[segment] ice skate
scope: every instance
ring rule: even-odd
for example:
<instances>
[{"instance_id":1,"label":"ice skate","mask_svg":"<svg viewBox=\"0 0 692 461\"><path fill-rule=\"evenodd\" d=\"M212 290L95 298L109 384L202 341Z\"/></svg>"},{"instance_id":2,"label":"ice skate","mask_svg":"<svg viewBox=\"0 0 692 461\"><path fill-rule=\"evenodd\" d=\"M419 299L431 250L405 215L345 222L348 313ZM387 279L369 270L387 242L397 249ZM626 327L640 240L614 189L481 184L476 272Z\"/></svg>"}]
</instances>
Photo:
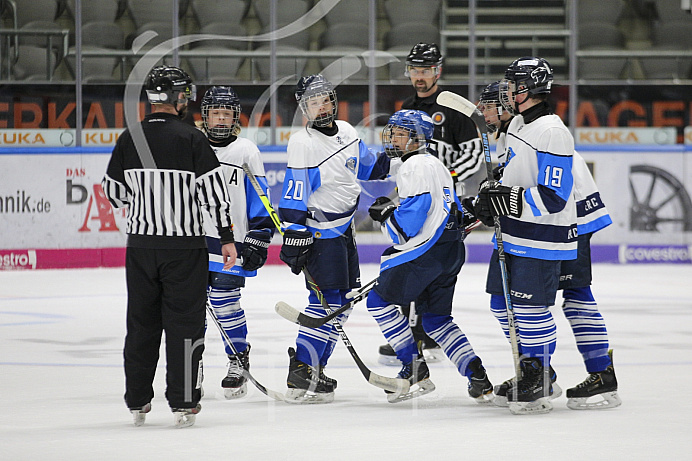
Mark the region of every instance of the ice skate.
<instances>
[{"instance_id":1,"label":"ice skate","mask_svg":"<svg viewBox=\"0 0 692 461\"><path fill-rule=\"evenodd\" d=\"M469 377L468 392L469 396L477 402L483 404L493 402L493 387L487 376L486 370L483 366L480 358L477 357L469 363L469 369L473 372Z\"/></svg>"},{"instance_id":2,"label":"ice skate","mask_svg":"<svg viewBox=\"0 0 692 461\"><path fill-rule=\"evenodd\" d=\"M333 401L334 397L334 391L337 381L327 377L320 371L296 359L294 348L289 348L288 352L290 360L287 382L288 389L286 393L286 402L296 404L310 404L329 403Z\"/></svg>"},{"instance_id":3,"label":"ice skate","mask_svg":"<svg viewBox=\"0 0 692 461\"><path fill-rule=\"evenodd\" d=\"M497 406L502 407L508 407L509 403L507 399L507 394L514 385L516 381L516 377L513 377L505 381L501 384L494 387L494 397L492 403ZM555 370L550 365L549 371L552 387L551 392L548 398L550 400L554 400L562 395L562 388L556 383L557 377Z\"/></svg>"},{"instance_id":4,"label":"ice skate","mask_svg":"<svg viewBox=\"0 0 692 461\"><path fill-rule=\"evenodd\" d=\"M174 426L177 428L181 428L188 427L194 425L196 419L196 415L201 411L201 405L197 403L196 407L190 408L178 408L172 409L174 416Z\"/></svg>"},{"instance_id":5,"label":"ice skate","mask_svg":"<svg viewBox=\"0 0 692 461\"><path fill-rule=\"evenodd\" d=\"M379 351L378 363L389 366L402 366L401 361L397 358L394 350L388 343L379 347L378 353ZM427 343L423 340L423 355L425 358L426 362L435 363L442 361L445 355L440 346L433 342L431 343Z\"/></svg>"},{"instance_id":6,"label":"ice skate","mask_svg":"<svg viewBox=\"0 0 692 461\"><path fill-rule=\"evenodd\" d=\"M622 402L617 393L617 382L612 361L612 349L608 353L611 359L611 365L603 371L590 374L585 381L572 388L567 390L567 396L568 398L567 407L574 410L585 410L615 408L621 405Z\"/></svg>"},{"instance_id":7,"label":"ice skate","mask_svg":"<svg viewBox=\"0 0 692 461\"><path fill-rule=\"evenodd\" d=\"M553 408L549 398L552 386L550 379L540 360L534 357L528 357L521 360L521 366L522 376L514 386L508 390L507 395L510 412L515 415L538 414L549 413Z\"/></svg>"},{"instance_id":8,"label":"ice skate","mask_svg":"<svg viewBox=\"0 0 692 461\"><path fill-rule=\"evenodd\" d=\"M429 378L430 374L424 357L420 356L403 367L396 377L408 380L412 387L407 393L397 393L389 391L384 391L387 395L387 400L391 403L396 403L422 396L435 390L435 385Z\"/></svg>"},{"instance_id":9,"label":"ice skate","mask_svg":"<svg viewBox=\"0 0 692 461\"><path fill-rule=\"evenodd\" d=\"M130 411L133 416L135 426L138 427L142 426L145 422L146 418L146 414L151 411L151 403L148 403L142 407L138 408L130 408Z\"/></svg>"},{"instance_id":10,"label":"ice skate","mask_svg":"<svg viewBox=\"0 0 692 461\"><path fill-rule=\"evenodd\" d=\"M224 397L227 399L237 399L247 395L247 379L244 372L250 368L249 359L250 347L249 343L244 351L237 354L228 356L229 360L227 376L222 381L221 385L224 391Z\"/></svg>"}]
</instances>

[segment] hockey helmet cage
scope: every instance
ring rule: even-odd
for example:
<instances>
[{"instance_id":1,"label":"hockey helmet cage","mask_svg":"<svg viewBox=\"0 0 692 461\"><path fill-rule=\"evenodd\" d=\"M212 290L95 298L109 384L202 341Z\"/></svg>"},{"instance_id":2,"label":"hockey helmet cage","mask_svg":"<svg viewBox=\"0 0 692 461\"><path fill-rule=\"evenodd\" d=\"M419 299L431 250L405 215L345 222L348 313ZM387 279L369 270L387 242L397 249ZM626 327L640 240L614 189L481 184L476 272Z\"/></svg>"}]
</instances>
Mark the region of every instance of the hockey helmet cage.
<instances>
[{"instance_id":1,"label":"hockey helmet cage","mask_svg":"<svg viewBox=\"0 0 692 461\"><path fill-rule=\"evenodd\" d=\"M183 70L177 67L167 66L158 66L150 71L145 81L145 88L148 100L153 104L176 104L180 98L181 93L183 96L183 102L196 99L196 88L192 81L191 77Z\"/></svg>"},{"instance_id":2,"label":"hockey helmet cage","mask_svg":"<svg viewBox=\"0 0 692 461\"><path fill-rule=\"evenodd\" d=\"M301 77L297 85L295 93L295 97L304 115L313 126L324 127L331 125L336 118L338 102L336 94L333 85L320 74L315 74L305 77ZM320 106L327 97L332 106L330 111L314 113L314 109L308 108L308 101L313 98L322 98Z\"/></svg>"},{"instance_id":3,"label":"hockey helmet cage","mask_svg":"<svg viewBox=\"0 0 692 461\"><path fill-rule=\"evenodd\" d=\"M383 147L388 157L393 158L404 157L425 147L432 138L434 131L434 125L431 117L425 112L417 110L401 110L394 113L383 130L382 137ZM408 134L408 140L404 148L397 147L393 141L393 138L397 130L405 130Z\"/></svg>"},{"instance_id":4,"label":"hockey helmet cage","mask_svg":"<svg viewBox=\"0 0 692 461\"><path fill-rule=\"evenodd\" d=\"M499 128L493 123L489 123L488 118L487 120L488 115L495 117L495 121L499 121L500 116L502 115L503 107L500 101L500 81L495 81L486 86L481 93L479 100L478 108L486 117L486 126L489 132L493 133Z\"/></svg>"},{"instance_id":5,"label":"hockey helmet cage","mask_svg":"<svg viewBox=\"0 0 692 461\"><path fill-rule=\"evenodd\" d=\"M206 91L201 102L201 112L203 123L203 127L209 137L215 140L223 140L228 138L232 135L238 135L240 131L240 116L242 109L240 103L240 99L232 87L220 86L214 86ZM213 109L227 109L233 111L233 116L229 123L224 125L209 126L209 111Z\"/></svg>"}]
</instances>

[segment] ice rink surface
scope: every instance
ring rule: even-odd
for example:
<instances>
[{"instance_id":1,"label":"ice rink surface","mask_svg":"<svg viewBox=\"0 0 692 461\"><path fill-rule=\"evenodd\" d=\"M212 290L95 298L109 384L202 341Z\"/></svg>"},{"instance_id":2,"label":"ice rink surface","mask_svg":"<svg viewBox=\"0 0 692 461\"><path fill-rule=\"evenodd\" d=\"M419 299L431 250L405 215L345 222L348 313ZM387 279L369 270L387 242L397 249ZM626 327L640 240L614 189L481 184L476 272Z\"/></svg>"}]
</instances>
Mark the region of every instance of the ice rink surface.
<instances>
[{"instance_id":1,"label":"ice rink surface","mask_svg":"<svg viewBox=\"0 0 692 461\"><path fill-rule=\"evenodd\" d=\"M157 373L153 409L143 427L135 428L123 401L122 345L125 334L126 289L123 269L98 269L0 272L0 395L3 414L0 424L0 460L26 460L282 460L583 460L689 459L692 403L685 384L692 381L692 265L595 265L593 291L607 323L623 406L606 411L574 411L567 409L565 395L554 401L554 410L547 415L512 416L506 408L479 405L467 398L466 383L448 361L431 364L431 378L438 388L434 393L406 402L390 405L382 392L365 381L342 343L338 344L326 373L339 380L334 403L326 405L296 406L270 400L251 385L244 400L224 400L219 384L226 371L226 359L218 331L210 324L206 338L203 410L192 428L173 429L173 417L163 396L165 372L163 354ZM294 344L297 327L275 314L273 305L280 300L303 307L307 296L300 279L283 266L268 266L244 288L242 302L247 314L253 375L268 388L284 392L288 363L287 348ZM462 270L454 302L454 317L483 361L494 385L513 375L511 351L488 307L488 296L484 292L486 265L466 265ZM377 364L377 347L385 341L363 303L358 304L344 329L361 357L374 372L393 377L399 369ZM558 346L552 361L563 389L574 386L587 376L569 327L558 306L553 308L558 328ZM377 265L363 265L363 282L375 278Z\"/></svg>"}]
</instances>

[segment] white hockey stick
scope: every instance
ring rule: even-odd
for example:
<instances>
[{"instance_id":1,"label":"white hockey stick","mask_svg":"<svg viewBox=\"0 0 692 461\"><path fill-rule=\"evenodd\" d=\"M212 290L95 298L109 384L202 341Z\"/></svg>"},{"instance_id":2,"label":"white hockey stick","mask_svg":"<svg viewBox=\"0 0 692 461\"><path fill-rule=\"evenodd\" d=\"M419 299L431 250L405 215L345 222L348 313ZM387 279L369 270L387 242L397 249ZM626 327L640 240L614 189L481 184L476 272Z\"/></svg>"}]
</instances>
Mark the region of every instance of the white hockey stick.
<instances>
[{"instance_id":1,"label":"white hockey stick","mask_svg":"<svg viewBox=\"0 0 692 461\"><path fill-rule=\"evenodd\" d=\"M483 116L474 104L465 98L455 93L447 91L442 91L437 98L437 103L462 113L472 119L480 131L483 145L488 182L491 184L497 183L493 178L491 157L489 148L488 133L487 127ZM508 318L508 325L511 347L514 361L515 371L517 378L521 377L518 340L515 322L514 312L511 300L509 285L509 276L507 272L500 220L498 216L494 216L493 218L503 287L503 292L505 299Z\"/></svg>"}]
</instances>

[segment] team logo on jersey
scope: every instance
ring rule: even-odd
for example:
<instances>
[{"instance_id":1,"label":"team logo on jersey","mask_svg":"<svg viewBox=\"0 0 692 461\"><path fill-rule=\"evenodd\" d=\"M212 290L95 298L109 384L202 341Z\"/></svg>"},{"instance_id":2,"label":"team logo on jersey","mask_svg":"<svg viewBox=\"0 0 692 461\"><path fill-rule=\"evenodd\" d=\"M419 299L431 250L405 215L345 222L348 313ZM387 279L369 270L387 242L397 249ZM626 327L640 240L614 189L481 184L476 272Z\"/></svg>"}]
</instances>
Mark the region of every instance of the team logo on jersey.
<instances>
[{"instance_id":1,"label":"team logo on jersey","mask_svg":"<svg viewBox=\"0 0 692 461\"><path fill-rule=\"evenodd\" d=\"M347 159L345 166L353 173L355 173L356 165L356 159L355 157L351 157Z\"/></svg>"},{"instance_id":2,"label":"team logo on jersey","mask_svg":"<svg viewBox=\"0 0 692 461\"><path fill-rule=\"evenodd\" d=\"M434 124L436 125L440 125L444 123L446 118L443 112L435 112L431 117Z\"/></svg>"},{"instance_id":3,"label":"team logo on jersey","mask_svg":"<svg viewBox=\"0 0 692 461\"><path fill-rule=\"evenodd\" d=\"M335 139L339 144L343 145L344 143L343 138L342 140L341 136L337 135L335 138Z\"/></svg>"}]
</instances>

